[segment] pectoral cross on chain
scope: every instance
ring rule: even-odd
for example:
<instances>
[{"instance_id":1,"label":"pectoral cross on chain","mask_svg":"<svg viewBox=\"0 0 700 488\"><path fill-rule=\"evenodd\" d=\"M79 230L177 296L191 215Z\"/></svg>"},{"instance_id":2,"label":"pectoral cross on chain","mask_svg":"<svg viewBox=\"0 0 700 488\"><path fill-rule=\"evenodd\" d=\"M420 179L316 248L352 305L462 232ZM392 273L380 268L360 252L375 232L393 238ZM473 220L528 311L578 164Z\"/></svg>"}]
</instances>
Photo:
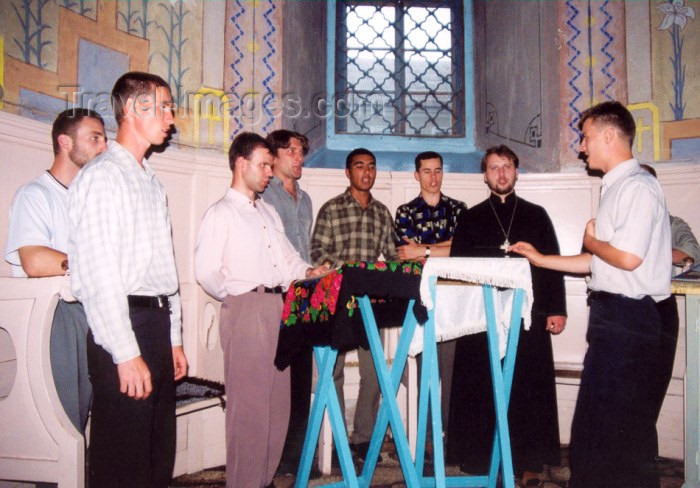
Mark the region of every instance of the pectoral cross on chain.
<instances>
[{"instance_id":1,"label":"pectoral cross on chain","mask_svg":"<svg viewBox=\"0 0 700 488\"><path fill-rule=\"evenodd\" d=\"M506 238L504 242L500 247L504 252L506 258L510 257L507 254L508 249L510 246L509 240Z\"/></svg>"}]
</instances>

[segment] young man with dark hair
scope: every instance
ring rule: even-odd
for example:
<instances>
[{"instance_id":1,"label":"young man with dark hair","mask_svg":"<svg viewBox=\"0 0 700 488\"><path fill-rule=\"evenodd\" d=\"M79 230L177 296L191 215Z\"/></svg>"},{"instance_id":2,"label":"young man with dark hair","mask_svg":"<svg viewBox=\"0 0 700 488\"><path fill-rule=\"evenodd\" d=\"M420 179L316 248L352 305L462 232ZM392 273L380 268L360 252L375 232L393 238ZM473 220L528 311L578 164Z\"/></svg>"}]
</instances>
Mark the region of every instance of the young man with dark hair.
<instances>
[{"instance_id":1,"label":"young man with dark hair","mask_svg":"<svg viewBox=\"0 0 700 488\"><path fill-rule=\"evenodd\" d=\"M171 478L175 453L175 402L174 381L186 375L187 363L182 346L179 288L173 251L172 233L165 192L145 156L151 147L163 144L171 132L174 121L170 89L164 80L148 73L128 72L116 82L112 97L118 124L117 136L105 152L83 169L70 188L68 213L70 224L69 258L73 293L84 305L90 328L88 336L88 366L93 388L93 403L89 452L89 485L93 487L167 487Z\"/></svg>"},{"instance_id":2,"label":"young man with dark hair","mask_svg":"<svg viewBox=\"0 0 700 488\"><path fill-rule=\"evenodd\" d=\"M273 176L264 192L261 196L265 202L273 206L281 218L287 238L305 261L310 262L310 245L313 217L312 203L308 194L300 188L298 181L302 175L304 159L309 149L308 139L304 135L288 130L276 130L267 135L266 140L270 145L273 158ZM299 352L291 361L290 370L291 392L291 412L287 434L278 473L286 475L296 475L299 464L309 417L311 395L313 359L311 347Z\"/></svg>"},{"instance_id":3,"label":"young man with dark hair","mask_svg":"<svg viewBox=\"0 0 700 488\"><path fill-rule=\"evenodd\" d=\"M559 334L566 326L566 307L563 274L532 267L533 304L530 330L521 332L516 358L509 412L509 422L514 470L524 486L539 486L544 465L559 465L560 453L555 377L551 334ZM451 256L482 257L507 257L508 246L517 240L533 240L542 248L556 253L559 249L555 230L545 209L518 196L515 187L518 177L519 159L511 149L504 145L488 148L482 160L484 180L490 191L489 198L460 214L451 249ZM466 472L482 474L488 472L495 429L495 417L486 332L458 338L456 347L448 440L448 458L461 464Z\"/></svg>"},{"instance_id":4,"label":"young man with dark hair","mask_svg":"<svg viewBox=\"0 0 700 488\"><path fill-rule=\"evenodd\" d=\"M588 284L590 309L587 337L588 344L572 427L570 450L571 488L659 486L649 469L649 438L655 435L656 414L654 396L657 356L662 346L662 323L657 304L669 297L671 272L671 238L669 217L661 188L656 180L642 169L632 154L635 120L620 102L603 102L582 113L578 127L582 131L581 150L589 167L604 173L597 215L587 223L583 240L584 252L574 256L542 253L526 241L517 243L511 249L525 256L536 266L565 272L592 275Z\"/></svg>"},{"instance_id":5,"label":"young man with dark hair","mask_svg":"<svg viewBox=\"0 0 700 488\"><path fill-rule=\"evenodd\" d=\"M52 129L52 139L54 158L51 168L18 190L12 202L5 258L12 266L13 276L43 277L65 275L68 268L67 254L69 229L67 212L68 200L68 188L78 173L87 163L106 149L106 136L102 117L91 109L75 108L60 113L54 121ZM80 433L84 432L88 419L92 390L87 371L86 342L88 326L82 304L74 302L68 302L61 298L58 302L51 329L50 354L53 378L60 401L71 422Z\"/></svg>"},{"instance_id":6,"label":"young man with dark hair","mask_svg":"<svg viewBox=\"0 0 700 488\"><path fill-rule=\"evenodd\" d=\"M280 322L286 289L293 280L315 276L328 269L323 266L313 268L299 255L285 235L283 224L274 208L259 198L270 180L274 158L269 143L256 133L241 133L234 138L229 153L230 164L233 173L231 186L222 199L209 208L203 218L195 254L195 276L207 293L222 302L220 324L221 341L224 354L224 370L226 390L232 393L227 397L226 420L226 439L227 451L226 486L232 488L260 488L271 485L281 457L290 414L290 376L288 370L280 371L274 365Z\"/></svg>"},{"instance_id":7,"label":"young man with dark hair","mask_svg":"<svg viewBox=\"0 0 700 488\"><path fill-rule=\"evenodd\" d=\"M450 198L441 192L443 177L443 158L438 152L427 151L418 154L415 158L415 178L420 184L420 193L415 199L398 207L395 220L395 228L398 240L396 244L400 260L427 258L431 256L449 257L452 240L459 214L468 208L464 202ZM438 343L438 359L441 387L441 403L443 427L444 431L448 432L450 398L455 346L455 340L449 340Z\"/></svg>"},{"instance_id":8,"label":"young man with dark hair","mask_svg":"<svg viewBox=\"0 0 700 488\"><path fill-rule=\"evenodd\" d=\"M420 186L420 195L408 203L402 205L397 209L395 223L398 241L397 242L398 254L401 259L416 259L431 256L448 257L458 215L468 207L462 202L448 197L441 192L443 177L443 163L441 155L435 152L430 151L418 154L415 159L416 170L414 175Z\"/></svg>"},{"instance_id":9,"label":"young man with dark hair","mask_svg":"<svg viewBox=\"0 0 700 488\"><path fill-rule=\"evenodd\" d=\"M350 185L344 193L333 198L324 204L318 213L311 244L311 257L314 263L337 267L346 262L359 261L376 261L382 258L389 260L397 259L392 216L387 207L373 198L371 191L376 178L376 158L372 152L364 148L359 148L350 152L346 159L346 172ZM380 390L370 351L360 346L358 352L360 375L360 384L350 446L357 457L363 460L367 451L376 420L380 396ZM345 354L340 353L334 371L334 379L341 408L344 413L344 397L343 393Z\"/></svg>"}]
</instances>

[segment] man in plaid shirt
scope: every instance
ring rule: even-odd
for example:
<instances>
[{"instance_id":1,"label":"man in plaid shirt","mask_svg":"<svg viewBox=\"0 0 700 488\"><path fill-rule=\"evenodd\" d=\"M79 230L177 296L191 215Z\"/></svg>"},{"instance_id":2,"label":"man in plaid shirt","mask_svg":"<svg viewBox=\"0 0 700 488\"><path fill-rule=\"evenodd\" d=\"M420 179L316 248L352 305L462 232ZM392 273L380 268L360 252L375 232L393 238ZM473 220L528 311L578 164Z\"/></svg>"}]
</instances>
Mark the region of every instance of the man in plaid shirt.
<instances>
[{"instance_id":1,"label":"man in plaid shirt","mask_svg":"<svg viewBox=\"0 0 700 488\"><path fill-rule=\"evenodd\" d=\"M372 152L362 147L350 152L346 159L346 172L350 185L344 193L333 198L322 206L317 217L311 244L311 259L315 265L326 264L336 267L348 262L363 260L370 261L397 259L392 216L387 207L373 198L370 191L376 179L376 158ZM360 384L351 440L351 447L355 455L361 459L366 455L377 415L380 396L380 391L370 351L360 346L358 352L360 375ZM344 398L343 391L345 354L339 354L334 371L334 379L341 407L344 411Z\"/></svg>"}]
</instances>

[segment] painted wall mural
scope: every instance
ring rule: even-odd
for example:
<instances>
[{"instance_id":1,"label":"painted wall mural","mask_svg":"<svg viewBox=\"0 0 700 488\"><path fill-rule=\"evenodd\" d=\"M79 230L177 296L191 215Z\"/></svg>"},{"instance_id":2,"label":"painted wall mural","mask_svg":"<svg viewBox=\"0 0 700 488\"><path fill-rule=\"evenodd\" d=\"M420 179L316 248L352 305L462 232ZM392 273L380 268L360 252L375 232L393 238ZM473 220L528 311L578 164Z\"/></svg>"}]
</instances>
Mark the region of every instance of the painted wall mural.
<instances>
[{"instance_id":1,"label":"painted wall mural","mask_svg":"<svg viewBox=\"0 0 700 488\"><path fill-rule=\"evenodd\" d=\"M695 21L697 2L685 0L654 0L647 2L599 0L568 0L560 4L560 84L562 99L560 104L562 161L564 165L582 164L577 160L579 133L575 123L583 110L600 101L616 99L628 104L638 124L634 153L640 160L649 161L700 157L700 62L700 23Z\"/></svg>"},{"instance_id":2,"label":"painted wall mural","mask_svg":"<svg viewBox=\"0 0 700 488\"><path fill-rule=\"evenodd\" d=\"M578 157L578 147L580 133L576 125L581 113L589 107L603 101L618 100L627 103L627 82L624 13L624 2L568 0L560 4L560 33L561 37L560 62L561 73L560 82L561 104L560 117L562 122L561 137L561 158L563 162L576 162Z\"/></svg>"},{"instance_id":3,"label":"painted wall mural","mask_svg":"<svg viewBox=\"0 0 700 488\"><path fill-rule=\"evenodd\" d=\"M87 106L107 115L111 113L109 94L116 78L128 70L148 71L163 77L169 84L178 103L177 132L173 142L194 147L210 147L226 150L232 133L245 129L265 132L276 126L274 104L280 88L280 7L271 0L224 1L174 0L7 0L0 2L0 44L3 48L0 69L2 109L50 123L58 112L74 106ZM225 43L230 46L231 56L224 59L228 50L219 46ZM117 127L108 116L107 121L112 131ZM210 75L220 72L218 80ZM202 74L206 66L209 76Z\"/></svg>"},{"instance_id":4,"label":"painted wall mural","mask_svg":"<svg viewBox=\"0 0 700 488\"><path fill-rule=\"evenodd\" d=\"M200 148L226 150L232 135L244 129L265 133L281 126L282 87L283 13L287 0L1 0L0 5L0 109L50 122L58 112L73 105L92 106L104 113L110 111L108 94L116 77L128 70L150 71L167 79L179 104L175 143ZM582 164L577 158L579 134L575 124L582 111L598 101L617 99L631 107L639 125L634 154L647 161L698 157L700 150L700 27L697 2L689 0L566 0L557 2L559 93L559 141L561 166ZM539 33L523 31L523 45L537 45ZM512 7L532 8L515 0ZM487 59L487 67L498 65Z\"/></svg>"}]
</instances>

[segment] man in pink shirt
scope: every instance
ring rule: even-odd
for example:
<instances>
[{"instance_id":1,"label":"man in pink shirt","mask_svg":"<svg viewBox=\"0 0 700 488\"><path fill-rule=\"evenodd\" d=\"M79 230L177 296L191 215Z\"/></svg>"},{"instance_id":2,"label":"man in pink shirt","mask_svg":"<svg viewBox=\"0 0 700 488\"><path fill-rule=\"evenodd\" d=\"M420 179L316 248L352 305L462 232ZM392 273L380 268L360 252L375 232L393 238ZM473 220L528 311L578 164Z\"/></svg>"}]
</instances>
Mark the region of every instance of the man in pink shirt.
<instances>
[{"instance_id":1,"label":"man in pink shirt","mask_svg":"<svg viewBox=\"0 0 700 488\"><path fill-rule=\"evenodd\" d=\"M228 488L258 488L270 486L280 460L289 420L290 398L290 370L278 371L274 365L284 293L292 281L320 274L327 269L323 266L314 268L302 259L286 237L281 219L273 207L258 197L263 192L272 174L273 156L267 141L255 133L242 133L235 137L229 151L229 162L233 175L231 187L204 215L195 252L195 276L205 291L222 302L220 322L220 334L224 354L225 382L227 394L226 427L227 457L226 479Z\"/></svg>"}]
</instances>

